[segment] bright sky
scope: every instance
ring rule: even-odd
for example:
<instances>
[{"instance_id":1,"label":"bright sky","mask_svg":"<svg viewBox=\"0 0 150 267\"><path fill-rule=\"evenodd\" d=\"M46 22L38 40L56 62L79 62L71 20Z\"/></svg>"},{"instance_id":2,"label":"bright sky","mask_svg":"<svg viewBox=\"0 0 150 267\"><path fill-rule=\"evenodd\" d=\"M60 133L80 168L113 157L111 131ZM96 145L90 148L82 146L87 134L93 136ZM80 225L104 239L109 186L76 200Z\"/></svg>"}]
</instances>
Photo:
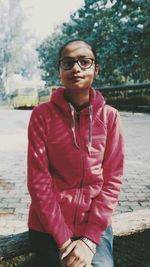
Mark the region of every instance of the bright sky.
<instances>
[{"instance_id":1,"label":"bright sky","mask_svg":"<svg viewBox=\"0 0 150 267\"><path fill-rule=\"evenodd\" d=\"M28 19L27 18L26 26L30 31L34 32L35 35L41 38L45 38L47 36L54 30L54 26L58 25L65 21L69 21L69 15L78 9L84 4L84 0L22 0L22 4Z\"/></svg>"}]
</instances>

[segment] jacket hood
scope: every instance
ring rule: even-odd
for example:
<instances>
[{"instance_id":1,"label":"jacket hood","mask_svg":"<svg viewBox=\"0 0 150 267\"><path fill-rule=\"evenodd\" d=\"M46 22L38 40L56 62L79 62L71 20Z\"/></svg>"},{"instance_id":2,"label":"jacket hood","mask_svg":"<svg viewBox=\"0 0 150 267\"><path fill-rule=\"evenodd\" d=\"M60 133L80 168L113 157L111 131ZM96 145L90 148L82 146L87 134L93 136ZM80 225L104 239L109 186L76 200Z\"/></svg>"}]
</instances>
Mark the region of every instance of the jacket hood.
<instances>
[{"instance_id":1,"label":"jacket hood","mask_svg":"<svg viewBox=\"0 0 150 267\"><path fill-rule=\"evenodd\" d=\"M60 110L61 108L61 112L65 113L66 116L70 116L71 113L71 128L73 136L75 146L79 149L79 144L78 146L76 135L76 131L75 114L77 113L72 104L66 101L64 94L65 88L59 87L52 95L51 100ZM90 154L92 146L92 129L93 119L96 115L98 111L99 110L104 107L105 101L103 97L99 91L95 91L95 90L91 88L90 94L91 94L90 104L87 107L80 111L80 114L82 111L82 115L88 115L89 117L89 138L87 146L89 153Z\"/></svg>"},{"instance_id":2,"label":"jacket hood","mask_svg":"<svg viewBox=\"0 0 150 267\"><path fill-rule=\"evenodd\" d=\"M58 108L62 110L62 112L64 112L68 113L70 110L70 105L67 101L64 96L64 92L66 89L62 87L58 87L52 94L50 101L51 100L54 104L58 106ZM90 94L91 92L91 97L89 106L92 106L93 113L93 117L97 112L97 111L105 105L105 101L103 96L102 95L99 91L92 88L91 89ZM89 107L86 107L80 112L89 113Z\"/></svg>"}]
</instances>

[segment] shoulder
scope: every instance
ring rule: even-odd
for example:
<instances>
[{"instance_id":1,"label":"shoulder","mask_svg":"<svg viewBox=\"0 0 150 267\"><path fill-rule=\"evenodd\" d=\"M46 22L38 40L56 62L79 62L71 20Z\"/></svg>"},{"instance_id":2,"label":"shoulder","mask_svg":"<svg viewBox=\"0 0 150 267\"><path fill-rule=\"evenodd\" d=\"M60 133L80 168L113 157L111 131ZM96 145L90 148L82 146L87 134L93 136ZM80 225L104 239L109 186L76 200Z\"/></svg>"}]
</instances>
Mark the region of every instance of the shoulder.
<instances>
[{"instance_id":1,"label":"shoulder","mask_svg":"<svg viewBox=\"0 0 150 267\"><path fill-rule=\"evenodd\" d=\"M108 118L115 117L119 115L119 111L115 108L107 104L104 105L104 110L106 113L108 117Z\"/></svg>"},{"instance_id":2,"label":"shoulder","mask_svg":"<svg viewBox=\"0 0 150 267\"><path fill-rule=\"evenodd\" d=\"M50 116L51 105L50 101L46 102L45 102L38 105L34 107L31 114L31 118L37 117L46 118Z\"/></svg>"},{"instance_id":3,"label":"shoulder","mask_svg":"<svg viewBox=\"0 0 150 267\"><path fill-rule=\"evenodd\" d=\"M45 102L38 105L34 107L32 113L46 112L49 108L50 106L50 101L46 102Z\"/></svg>"},{"instance_id":4,"label":"shoulder","mask_svg":"<svg viewBox=\"0 0 150 267\"><path fill-rule=\"evenodd\" d=\"M51 111L51 106L50 102L44 102L33 108L30 118L28 126L28 129L36 128L38 131L38 128L42 128L48 131L51 124L51 118L52 120Z\"/></svg>"},{"instance_id":5,"label":"shoulder","mask_svg":"<svg viewBox=\"0 0 150 267\"><path fill-rule=\"evenodd\" d=\"M108 114L114 114L118 113L118 110L112 106L107 104L106 103L104 107L105 109Z\"/></svg>"},{"instance_id":6,"label":"shoulder","mask_svg":"<svg viewBox=\"0 0 150 267\"><path fill-rule=\"evenodd\" d=\"M107 127L108 129L112 129L111 128L116 126L114 125L120 125L120 115L119 111L115 108L109 105L105 104L104 107L104 111Z\"/></svg>"}]
</instances>

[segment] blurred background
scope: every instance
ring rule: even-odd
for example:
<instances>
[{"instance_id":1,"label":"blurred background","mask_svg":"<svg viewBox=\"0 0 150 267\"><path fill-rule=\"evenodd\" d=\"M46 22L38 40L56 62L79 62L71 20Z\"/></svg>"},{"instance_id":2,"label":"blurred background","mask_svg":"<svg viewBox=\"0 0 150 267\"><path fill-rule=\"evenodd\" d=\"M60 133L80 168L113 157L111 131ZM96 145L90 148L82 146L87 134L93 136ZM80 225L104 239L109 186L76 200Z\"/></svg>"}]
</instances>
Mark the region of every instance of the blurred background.
<instances>
[{"instance_id":1,"label":"blurred background","mask_svg":"<svg viewBox=\"0 0 150 267\"><path fill-rule=\"evenodd\" d=\"M131 110L142 110L146 112L150 110L150 52L150 2L147 0L114 0L110 1L106 0L79 0L73 1L65 0L61 1L37 0L0 0L0 97L1 105L7 104L11 108L31 108L41 102L46 101L51 93L59 83L57 67L57 53L60 46L69 39L76 38L81 38L90 42L96 49L101 67L101 72L94 84L96 88L100 89L106 98L107 102L115 106L120 109Z\"/></svg>"},{"instance_id":2,"label":"blurred background","mask_svg":"<svg viewBox=\"0 0 150 267\"><path fill-rule=\"evenodd\" d=\"M26 231L30 199L27 188L27 146L28 142L27 131L29 121L33 107L49 99L52 92L60 84L57 66L57 56L58 50L62 44L70 39L77 38L85 39L93 45L97 53L101 71L100 75L95 80L94 87L102 92L108 104L118 108L122 120L125 144L125 166L124 179L118 205L114 213L121 213L144 210L146 215L150 207L150 166L149 162L150 156L150 78L150 0L144 0L69 0L0 0L0 230L1 236ZM139 265L131 262L131 266L149 267L149 262L143 260L147 252L149 256L149 241L147 235L148 245L148 250L135 255L128 245L125 249L126 259L130 253L133 259L139 260ZM0 266L17 266L7 262ZM138 239L137 245L141 248L141 243ZM115 266L129 266L129 264ZM138 248L132 244L132 247Z\"/></svg>"}]
</instances>

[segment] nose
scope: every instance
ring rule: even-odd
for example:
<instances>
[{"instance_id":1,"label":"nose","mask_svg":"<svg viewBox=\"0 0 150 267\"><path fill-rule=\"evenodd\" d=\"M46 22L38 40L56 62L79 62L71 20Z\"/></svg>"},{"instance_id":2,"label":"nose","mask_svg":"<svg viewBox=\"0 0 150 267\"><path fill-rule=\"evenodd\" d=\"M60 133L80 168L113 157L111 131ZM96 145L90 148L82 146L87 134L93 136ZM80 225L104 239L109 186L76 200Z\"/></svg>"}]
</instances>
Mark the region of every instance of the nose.
<instances>
[{"instance_id":1,"label":"nose","mask_svg":"<svg viewBox=\"0 0 150 267\"><path fill-rule=\"evenodd\" d=\"M80 71L81 69L78 63L79 62L74 62L74 64L72 68L73 71Z\"/></svg>"}]
</instances>

